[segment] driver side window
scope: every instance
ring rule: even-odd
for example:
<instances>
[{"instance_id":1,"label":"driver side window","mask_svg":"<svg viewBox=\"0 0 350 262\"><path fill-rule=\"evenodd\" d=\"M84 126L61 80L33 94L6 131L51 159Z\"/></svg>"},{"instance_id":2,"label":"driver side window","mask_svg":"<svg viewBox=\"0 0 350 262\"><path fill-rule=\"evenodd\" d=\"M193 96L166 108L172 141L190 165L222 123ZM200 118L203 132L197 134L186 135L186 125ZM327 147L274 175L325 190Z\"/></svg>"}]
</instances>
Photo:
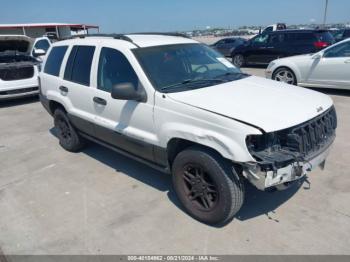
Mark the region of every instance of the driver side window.
<instances>
[{"instance_id":1,"label":"driver side window","mask_svg":"<svg viewBox=\"0 0 350 262\"><path fill-rule=\"evenodd\" d=\"M136 88L138 85L138 78L134 70L131 65L127 59L120 51L110 48L102 48L101 50L98 69L98 89L105 91L110 93L114 85L124 83L132 83Z\"/></svg>"},{"instance_id":2,"label":"driver side window","mask_svg":"<svg viewBox=\"0 0 350 262\"><path fill-rule=\"evenodd\" d=\"M252 43L255 45L262 45L266 44L269 38L269 35L267 34L261 34L263 35L259 35L252 40Z\"/></svg>"},{"instance_id":3,"label":"driver side window","mask_svg":"<svg viewBox=\"0 0 350 262\"><path fill-rule=\"evenodd\" d=\"M331 58L346 57L350 57L350 42L346 42L346 43L341 44L334 47L326 51L324 55L325 58Z\"/></svg>"}]
</instances>

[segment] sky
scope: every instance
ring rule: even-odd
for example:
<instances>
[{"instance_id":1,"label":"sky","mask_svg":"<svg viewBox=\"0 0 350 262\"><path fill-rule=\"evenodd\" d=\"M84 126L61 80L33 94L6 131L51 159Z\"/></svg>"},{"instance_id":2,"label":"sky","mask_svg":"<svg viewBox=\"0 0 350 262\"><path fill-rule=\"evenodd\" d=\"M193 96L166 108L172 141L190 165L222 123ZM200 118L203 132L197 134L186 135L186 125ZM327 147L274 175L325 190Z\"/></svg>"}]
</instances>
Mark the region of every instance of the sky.
<instances>
[{"instance_id":1,"label":"sky","mask_svg":"<svg viewBox=\"0 0 350 262\"><path fill-rule=\"evenodd\" d=\"M288 24L314 23L322 23L325 0L194 0L54 0L11 0L0 0L0 6L1 10L0 23L14 23L59 22L95 24L101 26L101 32L110 33L114 32L118 33L152 31L168 31L202 29L208 26L231 28L244 25L267 25L279 22L284 22ZM350 0L329 0L328 22L350 22Z\"/></svg>"}]
</instances>

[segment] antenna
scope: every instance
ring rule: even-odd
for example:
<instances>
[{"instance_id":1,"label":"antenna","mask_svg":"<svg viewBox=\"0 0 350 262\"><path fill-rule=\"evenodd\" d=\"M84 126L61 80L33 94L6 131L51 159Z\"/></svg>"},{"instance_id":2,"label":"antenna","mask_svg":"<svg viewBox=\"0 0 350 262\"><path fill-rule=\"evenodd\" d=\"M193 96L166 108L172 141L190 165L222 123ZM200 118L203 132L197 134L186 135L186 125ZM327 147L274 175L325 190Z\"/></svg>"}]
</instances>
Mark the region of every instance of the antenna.
<instances>
[{"instance_id":1,"label":"antenna","mask_svg":"<svg viewBox=\"0 0 350 262\"><path fill-rule=\"evenodd\" d=\"M324 17L323 24L325 28L326 25L327 18L328 4L328 0L326 0L325 7Z\"/></svg>"}]
</instances>

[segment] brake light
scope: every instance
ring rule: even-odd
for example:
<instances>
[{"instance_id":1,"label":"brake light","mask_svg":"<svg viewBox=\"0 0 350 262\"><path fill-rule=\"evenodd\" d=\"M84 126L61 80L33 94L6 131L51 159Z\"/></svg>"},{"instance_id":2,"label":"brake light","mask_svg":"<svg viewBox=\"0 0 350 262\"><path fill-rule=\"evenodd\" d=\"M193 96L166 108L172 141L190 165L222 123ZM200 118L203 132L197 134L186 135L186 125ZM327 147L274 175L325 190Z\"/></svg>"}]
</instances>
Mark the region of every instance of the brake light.
<instances>
[{"instance_id":1,"label":"brake light","mask_svg":"<svg viewBox=\"0 0 350 262\"><path fill-rule=\"evenodd\" d=\"M321 41L317 41L319 42L314 42L314 46L319 49L321 49L329 46L329 43Z\"/></svg>"}]
</instances>

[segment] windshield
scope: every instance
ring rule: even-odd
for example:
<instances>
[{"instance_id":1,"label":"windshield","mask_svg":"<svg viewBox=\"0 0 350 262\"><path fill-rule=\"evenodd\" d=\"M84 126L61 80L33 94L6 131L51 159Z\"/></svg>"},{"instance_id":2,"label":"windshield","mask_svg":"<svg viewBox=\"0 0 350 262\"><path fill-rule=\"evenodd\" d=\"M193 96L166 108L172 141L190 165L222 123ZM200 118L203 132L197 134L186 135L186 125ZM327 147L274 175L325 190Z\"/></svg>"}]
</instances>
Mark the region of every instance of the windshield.
<instances>
[{"instance_id":1,"label":"windshield","mask_svg":"<svg viewBox=\"0 0 350 262\"><path fill-rule=\"evenodd\" d=\"M135 49L134 52L145 72L156 89L163 92L177 92L197 88L201 88L216 85L225 82L233 81L247 76L242 74L240 70L235 67L225 58L217 52L205 45L201 44L179 44Z\"/></svg>"}]
</instances>

